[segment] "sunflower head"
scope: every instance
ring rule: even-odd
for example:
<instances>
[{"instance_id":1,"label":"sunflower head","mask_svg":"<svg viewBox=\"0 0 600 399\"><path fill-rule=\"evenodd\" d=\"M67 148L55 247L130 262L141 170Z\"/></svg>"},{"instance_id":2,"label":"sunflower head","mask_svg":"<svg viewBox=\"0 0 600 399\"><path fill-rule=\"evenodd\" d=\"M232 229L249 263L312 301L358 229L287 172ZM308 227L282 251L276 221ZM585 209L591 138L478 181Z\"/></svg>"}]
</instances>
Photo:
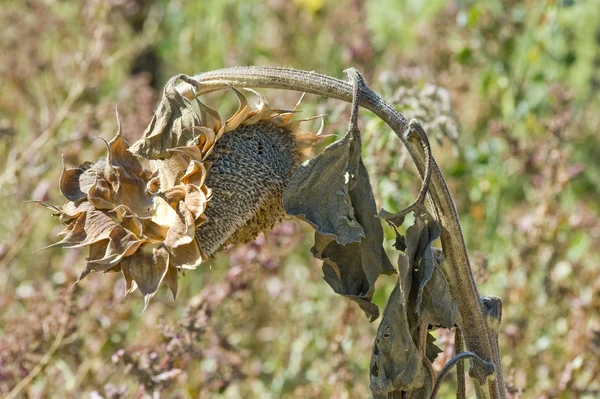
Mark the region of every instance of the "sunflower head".
<instances>
[{"instance_id":1,"label":"sunflower head","mask_svg":"<svg viewBox=\"0 0 600 399\"><path fill-rule=\"evenodd\" d=\"M260 232L266 232L285 215L282 200L283 193L293 172L318 137L300 128L300 120L293 120L295 109L288 111L271 109L265 98L257 93L258 105L251 107L242 92L232 88L239 101L239 108L233 116L224 121L217 111L205 105L196 97L191 100L177 92L176 82L183 80L197 87L198 82L179 74L168 81L162 99L148 127L139 140L130 146L121 135L120 126L116 136L107 145L107 156L94 163L86 162L77 168L63 169L59 188L67 201L61 208L45 203L65 226L60 241L50 246L68 248L89 247L89 255L80 279L95 271L120 271L126 280L127 294L137 288L144 296L146 305L162 283L169 286L175 298L179 271L195 268L203 261L227 245L252 241Z\"/></svg>"}]
</instances>

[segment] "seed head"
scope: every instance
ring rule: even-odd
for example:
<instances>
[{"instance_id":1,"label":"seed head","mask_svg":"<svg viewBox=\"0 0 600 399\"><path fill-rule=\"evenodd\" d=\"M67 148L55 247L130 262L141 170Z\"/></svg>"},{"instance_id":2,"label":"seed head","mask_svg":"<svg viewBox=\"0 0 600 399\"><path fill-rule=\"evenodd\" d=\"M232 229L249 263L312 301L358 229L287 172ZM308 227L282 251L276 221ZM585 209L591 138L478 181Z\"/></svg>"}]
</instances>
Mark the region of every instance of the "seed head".
<instances>
[{"instance_id":1,"label":"seed head","mask_svg":"<svg viewBox=\"0 0 600 399\"><path fill-rule=\"evenodd\" d=\"M120 128L116 135L107 145L108 155L95 163L85 162L77 168L63 170L60 180L60 190L68 201L62 208L46 204L66 227L61 233L63 239L49 247L89 247L89 254L81 279L93 271L114 271L122 273L127 285L127 293L139 288L147 304L163 281L176 296L178 271L192 269L227 245L252 241L259 233L267 231L285 215L282 200L283 193L294 170L318 137L300 128L300 121L293 119L294 111L272 110L263 96L255 92L259 100L256 108L251 108L242 92L232 88L239 101L238 111L224 122L218 112L202 103L197 97L191 101L179 94L175 85L179 79L195 83L183 74L171 79L165 87L162 99L150 124L140 139L131 146L122 138ZM140 160L152 160L153 167L144 168Z\"/></svg>"}]
</instances>

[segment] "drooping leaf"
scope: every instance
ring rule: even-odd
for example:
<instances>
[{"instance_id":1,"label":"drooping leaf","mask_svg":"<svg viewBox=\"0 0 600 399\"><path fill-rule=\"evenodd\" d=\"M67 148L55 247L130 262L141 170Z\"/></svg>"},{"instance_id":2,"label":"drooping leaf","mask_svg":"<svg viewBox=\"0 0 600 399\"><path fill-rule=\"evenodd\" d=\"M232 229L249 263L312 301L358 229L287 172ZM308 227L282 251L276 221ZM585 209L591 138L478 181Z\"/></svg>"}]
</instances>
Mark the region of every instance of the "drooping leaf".
<instances>
[{"instance_id":1,"label":"drooping leaf","mask_svg":"<svg viewBox=\"0 0 600 399\"><path fill-rule=\"evenodd\" d=\"M433 246L433 242L439 238L441 231L438 223L426 209L422 208L415 211L415 223L407 229L405 254L399 258L399 267L402 273L410 273L412 284L409 303L411 308L421 320L435 326L441 326L447 328L452 328L458 314L458 309L450 294L448 284L441 269L442 256L441 251Z\"/></svg>"},{"instance_id":2,"label":"drooping leaf","mask_svg":"<svg viewBox=\"0 0 600 399\"><path fill-rule=\"evenodd\" d=\"M315 232L315 244L312 250L314 256L319 259L323 259L323 266L324 278L334 291L339 294L358 303L368 317L373 321L379 316L379 309L375 304L371 303L372 295L372 291L361 264L361 252L359 243L351 243L344 246L338 243L330 237Z\"/></svg>"},{"instance_id":3,"label":"drooping leaf","mask_svg":"<svg viewBox=\"0 0 600 399\"><path fill-rule=\"evenodd\" d=\"M423 311L423 292L426 285L431 278L434 269L436 265L436 253L432 243L439 238L441 232L438 222L423 208L415 212L415 223L407 229L406 240L406 247L405 256L401 258L402 267L413 272L413 281L417 283L413 287L412 292L417 294L412 297L416 313L420 316Z\"/></svg>"},{"instance_id":4,"label":"drooping leaf","mask_svg":"<svg viewBox=\"0 0 600 399\"><path fill-rule=\"evenodd\" d=\"M391 393L397 391L409 391L423 386L427 378L422 361L422 356L414 342L411 333L411 327L408 322L407 315L407 294L404 286L399 281L392 292L384 311L381 323L378 329L373 349L370 370L371 382L370 387L375 398L388 398Z\"/></svg>"},{"instance_id":5,"label":"drooping leaf","mask_svg":"<svg viewBox=\"0 0 600 399\"><path fill-rule=\"evenodd\" d=\"M343 246L329 236L325 236L317 232L315 236L315 245L312 250L314 256L324 261L323 268L325 279L335 292L357 302L372 322L379 316L379 309L371 302L375 287L375 282L380 274L391 274L396 272L382 246L383 238L383 231L380 221L374 217L376 206L367 172L361 160L355 186L350 192L350 196L355 205L357 219L364 228L365 236L360 243L351 243Z\"/></svg>"},{"instance_id":6,"label":"drooping leaf","mask_svg":"<svg viewBox=\"0 0 600 399\"><path fill-rule=\"evenodd\" d=\"M167 272L164 277L164 282L167 287L171 290L173 297L175 301L178 289L178 273L177 268L171 265L168 268Z\"/></svg>"},{"instance_id":7,"label":"drooping leaf","mask_svg":"<svg viewBox=\"0 0 600 399\"><path fill-rule=\"evenodd\" d=\"M302 218L311 224L321 234L333 236L336 241L342 245L361 241L365 234L363 228L356 219L350 196L350 190L356 185L355 176L358 171L361 147L360 131L357 124L358 104L359 100L358 93L362 80L356 71L352 71L351 77L356 80L350 121L348 130L342 138L327 147L322 153L300 165L292 176L284 193L283 200L286 213Z\"/></svg>"},{"instance_id":8,"label":"drooping leaf","mask_svg":"<svg viewBox=\"0 0 600 399\"><path fill-rule=\"evenodd\" d=\"M441 269L441 265L438 263L433 271L431 278L425 286L423 295L422 308L422 320L433 326L438 326L446 328L452 328L457 320L459 313L457 304L452 298L450 292L448 283Z\"/></svg>"},{"instance_id":9,"label":"drooping leaf","mask_svg":"<svg viewBox=\"0 0 600 399\"><path fill-rule=\"evenodd\" d=\"M148 127L139 140L133 144L129 150L135 155L148 159L156 159L169 158L172 153L169 149L191 145L197 139L199 132L193 127L202 125L201 115L192 102L178 92L175 84L182 78L189 78L184 75L177 75L169 79L164 89L161 100Z\"/></svg>"},{"instance_id":10,"label":"drooping leaf","mask_svg":"<svg viewBox=\"0 0 600 399\"><path fill-rule=\"evenodd\" d=\"M344 137L327 147L323 153L299 166L283 196L285 209L288 214L303 218L316 228L315 245L312 250L314 256L323 260L324 277L336 293L344 296L358 303L372 321L379 316L379 309L371 302L377 277L382 273L389 274L396 272L383 249L383 231L380 220L375 218L377 211L376 205L367 171L360 157L361 145L360 132L357 125L358 103L362 79L356 70L350 70L349 74L355 86L351 117L348 130Z\"/></svg>"},{"instance_id":11,"label":"drooping leaf","mask_svg":"<svg viewBox=\"0 0 600 399\"><path fill-rule=\"evenodd\" d=\"M390 275L396 272L383 248L384 233L380 220L375 217L377 208L368 173L361 159L359 159L358 172L355 178L356 184L350 191L350 195L355 211L356 218L363 228L366 236L360 241L360 257L363 269L370 286L370 295L374 290L374 284L380 274L385 274Z\"/></svg>"},{"instance_id":12,"label":"drooping leaf","mask_svg":"<svg viewBox=\"0 0 600 399\"><path fill-rule=\"evenodd\" d=\"M458 309L451 296L441 268L442 257L441 251L433 246L433 242L440 237L440 226L424 207L418 207L415 212L415 223L407 229L406 237L397 237L398 249L405 249L398 259L399 281L387 304L374 347L371 372L371 387L376 397L384 397L393 392L412 391L413 397L429 397L432 387L423 362L433 361L439 352L432 336L428 332L426 342L420 342L421 330L429 325L452 328L458 314ZM389 338L391 330L395 334L394 339L388 342L383 338ZM381 371L383 367L384 373L382 377Z\"/></svg>"},{"instance_id":13,"label":"drooping leaf","mask_svg":"<svg viewBox=\"0 0 600 399\"><path fill-rule=\"evenodd\" d=\"M198 242L195 238L194 240L187 244L179 246L180 247L170 249L171 256L170 258L171 264L175 266L180 269L188 269L192 270L199 266L199 265L206 257L202 253L199 246Z\"/></svg>"},{"instance_id":14,"label":"drooping leaf","mask_svg":"<svg viewBox=\"0 0 600 399\"><path fill-rule=\"evenodd\" d=\"M364 236L364 231L361 225L356 220L349 193L351 181L357 167L349 164L349 155L352 142L352 132L349 131L343 138L328 146L322 153L300 165L292 176L284 193L283 198L286 214L299 217L307 221L321 234L333 236L338 243L342 245L359 242Z\"/></svg>"}]
</instances>

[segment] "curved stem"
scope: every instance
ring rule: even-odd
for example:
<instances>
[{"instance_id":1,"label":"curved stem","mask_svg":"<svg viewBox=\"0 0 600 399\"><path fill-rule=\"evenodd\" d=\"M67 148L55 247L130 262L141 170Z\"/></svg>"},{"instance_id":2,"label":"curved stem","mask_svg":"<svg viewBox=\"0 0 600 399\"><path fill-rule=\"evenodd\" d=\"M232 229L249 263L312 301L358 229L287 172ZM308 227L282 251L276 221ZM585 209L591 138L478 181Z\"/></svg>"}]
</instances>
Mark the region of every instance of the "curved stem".
<instances>
[{"instance_id":1,"label":"curved stem","mask_svg":"<svg viewBox=\"0 0 600 399\"><path fill-rule=\"evenodd\" d=\"M487 362L472 352L462 352L453 357L447 364L443 367L438 376L434 387L430 397L432 399L436 399L439 390L442 383L452 367L457 364L461 361L469 358L474 359L476 364L483 368L489 368L494 365Z\"/></svg>"},{"instance_id":2,"label":"curved stem","mask_svg":"<svg viewBox=\"0 0 600 399\"><path fill-rule=\"evenodd\" d=\"M456 209L444 178L435 160L429 160L426 151L417 135L403 136L409 122L391 105L386 102L366 86L361 86L360 91L360 106L373 112L389 125L406 146L423 180L426 176L427 163L431 165L431 184L429 192L436 216L442 230L441 238L446 260L443 270L450 287L451 293L460 310L463 332L468 349L485 359L494 359L490 335L485 322L479 293L472 272ZM197 94L202 94L228 88L229 86L285 89L320 95L351 102L353 86L345 81L313 72L302 71L286 68L264 67L237 67L207 72L194 77L202 84ZM491 379L481 367L474 367L473 374L481 383L475 385L481 387L490 386L489 391L479 388L477 393L480 398L506 398L504 386L498 386L497 381L503 381L502 375ZM191 85L182 83L177 89L184 95L191 97ZM497 373L502 368L496 367Z\"/></svg>"}]
</instances>

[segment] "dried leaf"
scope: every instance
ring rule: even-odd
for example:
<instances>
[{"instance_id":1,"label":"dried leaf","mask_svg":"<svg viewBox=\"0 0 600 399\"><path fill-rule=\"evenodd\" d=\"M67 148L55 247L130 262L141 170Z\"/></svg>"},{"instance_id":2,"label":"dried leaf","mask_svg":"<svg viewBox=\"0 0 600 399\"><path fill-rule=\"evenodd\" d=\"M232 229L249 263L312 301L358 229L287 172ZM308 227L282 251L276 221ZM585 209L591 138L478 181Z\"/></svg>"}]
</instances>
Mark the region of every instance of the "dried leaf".
<instances>
[{"instance_id":1,"label":"dried leaf","mask_svg":"<svg viewBox=\"0 0 600 399\"><path fill-rule=\"evenodd\" d=\"M405 256L401 258L402 267L413 272L413 280L419 285L413 285L416 289L416 294L413 298L416 313L420 316L423 311L423 290L430 279L436 264L436 253L432 243L439 238L441 231L438 223L423 207L415 213L415 223L407 229L406 240L407 248L405 252Z\"/></svg>"},{"instance_id":2,"label":"dried leaf","mask_svg":"<svg viewBox=\"0 0 600 399\"><path fill-rule=\"evenodd\" d=\"M338 243L342 245L359 242L364 236L364 230L355 218L354 211L349 194L349 185L352 179L355 169L349 162L350 148L352 144L352 134L350 130L342 139L330 145L318 156L301 164L292 176L284 193L283 198L285 210L287 214L299 217L307 221L321 234L333 236Z\"/></svg>"},{"instance_id":3,"label":"dried leaf","mask_svg":"<svg viewBox=\"0 0 600 399\"><path fill-rule=\"evenodd\" d=\"M76 248L86 246L102 240L109 239L112 229L120 226L103 212L95 209L88 203L82 203L80 207L80 214L75 221L68 226L60 235L66 235L62 240L43 249L55 247L72 248Z\"/></svg>"},{"instance_id":4,"label":"dried leaf","mask_svg":"<svg viewBox=\"0 0 600 399\"><path fill-rule=\"evenodd\" d=\"M426 322L431 325L447 328L453 328L459 314L458 307L450 293L448 282L438 264L433 271L432 277L425 286L422 305L422 321Z\"/></svg>"},{"instance_id":5,"label":"dried leaf","mask_svg":"<svg viewBox=\"0 0 600 399\"><path fill-rule=\"evenodd\" d=\"M165 276L163 281L166 286L171 290L173 297L175 301L176 297L178 289L178 273L177 268L171 265L170 265Z\"/></svg>"},{"instance_id":6,"label":"dried leaf","mask_svg":"<svg viewBox=\"0 0 600 399\"><path fill-rule=\"evenodd\" d=\"M156 159L169 158L172 153L168 150L178 147L184 147L193 144L199 133L192 127L202 125L201 115L196 109L191 101L180 94L176 88L176 83L182 78L190 78L184 75L176 75L169 80L164 89L162 98L148 127L141 137L129 150L132 154L148 159Z\"/></svg>"},{"instance_id":7,"label":"dried leaf","mask_svg":"<svg viewBox=\"0 0 600 399\"><path fill-rule=\"evenodd\" d=\"M441 232L438 222L423 208L418 208L415 214L415 223L407 229L405 240L399 240L405 247L405 251L399 257L399 281L391 295L385 310L374 347L371 365L371 388L376 397L385 397L394 391L413 391L414 397L427 397L431 389L428 376L423 366L424 361L433 361L439 352L433 341L433 337L428 334L424 350L427 360L422 355L417 345L419 341L419 329L424 323L452 328L459 312L450 295L447 283L440 268L442 258L440 250L432 246L433 242L439 238Z\"/></svg>"},{"instance_id":8,"label":"dried leaf","mask_svg":"<svg viewBox=\"0 0 600 399\"><path fill-rule=\"evenodd\" d=\"M374 345L370 368L371 382L370 387L375 398L388 398L391 393L397 391L409 391L423 386L428 378L422 362L422 356L414 342L411 333L411 327L408 322L407 313L408 309L407 296L406 286L399 281L392 292L384 311L381 323L378 329Z\"/></svg>"},{"instance_id":9,"label":"dried leaf","mask_svg":"<svg viewBox=\"0 0 600 399\"><path fill-rule=\"evenodd\" d=\"M352 243L344 246L338 243L332 238L315 232L315 244L311 251L316 258L323 260L323 266L324 278L334 291L339 294L358 303L368 317L373 321L379 316L379 310L377 306L371 302L373 291L366 277L361 264L361 251L359 243Z\"/></svg>"},{"instance_id":10,"label":"dried leaf","mask_svg":"<svg viewBox=\"0 0 600 399\"><path fill-rule=\"evenodd\" d=\"M435 343L436 338L430 333L428 332L427 336L426 347L426 356L428 360L432 363L434 362L438 355L438 354L442 352L442 351Z\"/></svg>"},{"instance_id":11,"label":"dried leaf","mask_svg":"<svg viewBox=\"0 0 600 399\"><path fill-rule=\"evenodd\" d=\"M172 265L180 269L188 269L192 270L199 266L202 261L205 257L203 256L197 241L195 238L193 241L187 244L178 247L169 249L171 254L170 261Z\"/></svg>"},{"instance_id":12,"label":"dried leaf","mask_svg":"<svg viewBox=\"0 0 600 399\"><path fill-rule=\"evenodd\" d=\"M383 237L383 231L380 221L374 217L376 211L376 207L367 172L362 162L360 160L356 187L350 192L351 200L355 203L356 217L364 228L365 236L360 243L353 243L342 245L334 241L332 237L323 235L317 232L315 236L315 245L312 250L314 256L324 261L323 268L325 279L335 292L357 302L372 322L380 315L377 306L371 303L376 281L380 274L391 274L396 272L382 247Z\"/></svg>"},{"instance_id":13,"label":"dried leaf","mask_svg":"<svg viewBox=\"0 0 600 399\"><path fill-rule=\"evenodd\" d=\"M324 278L337 293L357 302L372 321L379 316L379 310L371 301L375 288L375 281L381 273L390 274L395 271L383 249L383 230L380 221L375 218L377 210L367 170L360 157L361 144L360 133L357 124L359 94L362 79L356 70L349 70L349 75L354 84L354 94L351 117L348 130L344 137L326 148L323 153L299 166L284 193L284 205L287 213L305 219L317 229L315 237L315 245L312 250L314 256L323 260ZM288 114L283 114L282 118L288 118Z\"/></svg>"},{"instance_id":14,"label":"dried leaf","mask_svg":"<svg viewBox=\"0 0 600 399\"><path fill-rule=\"evenodd\" d=\"M415 213L415 223L407 229L405 255L400 256L399 265L402 273L410 274L412 285L410 296L410 301L411 310L415 312L421 320L435 326L441 326L447 328L452 328L458 314L458 309L450 294L448 284L441 270L442 255L440 250L432 246L433 242L439 238L441 232L439 224L426 209L420 208Z\"/></svg>"},{"instance_id":15,"label":"dried leaf","mask_svg":"<svg viewBox=\"0 0 600 399\"><path fill-rule=\"evenodd\" d=\"M396 272L383 248L384 233L380 220L375 217L377 208L367 171L361 159L359 159L358 172L355 178L356 184L354 188L350 191L351 200L355 210L355 215L357 220L363 228L366 236L360 241L360 256L364 271L370 285L370 293L373 293L375 281L381 273L389 275Z\"/></svg>"},{"instance_id":16,"label":"dried leaf","mask_svg":"<svg viewBox=\"0 0 600 399\"><path fill-rule=\"evenodd\" d=\"M293 176L287 190L283 193L286 213L302 217L316 227L315 244L312 250L314 256L323 260L324 278L335 292L358 303L372 321L379 316L379 309L371 302L375 287L375 282L381 273L391 274L395 271L383 249L383 230L380 221L375 218L377 210L375 201L367 171L360 157L360 133L357 126L358 94L362 80L356 71L349 72L355 84L355 97L353 101L353 109L348 130L343 138L326 148L322 154L300 166Z\"/></svg>"},{"instance_id":17,"label":"dried leaf","mask_svg":"<svg viewBox=\"0 0 600 399\"><path fill-rule=\"evenodd\" d=\"M286 213L302 218L311 224L321 234L333 236L337 243L343 245L360 242L365 235L364 229L356 219L354 210L350 196L350 190L358 184L355 179L359 166L361 146L360 132L357 125L358 103L358 87L363 80L358 80L355 84L355 91L352 106L352 113L348 130L343 138L330 145L318 156L301 164L292 176L284 193L283 200Z\"/></svg>"}]
</instances>

